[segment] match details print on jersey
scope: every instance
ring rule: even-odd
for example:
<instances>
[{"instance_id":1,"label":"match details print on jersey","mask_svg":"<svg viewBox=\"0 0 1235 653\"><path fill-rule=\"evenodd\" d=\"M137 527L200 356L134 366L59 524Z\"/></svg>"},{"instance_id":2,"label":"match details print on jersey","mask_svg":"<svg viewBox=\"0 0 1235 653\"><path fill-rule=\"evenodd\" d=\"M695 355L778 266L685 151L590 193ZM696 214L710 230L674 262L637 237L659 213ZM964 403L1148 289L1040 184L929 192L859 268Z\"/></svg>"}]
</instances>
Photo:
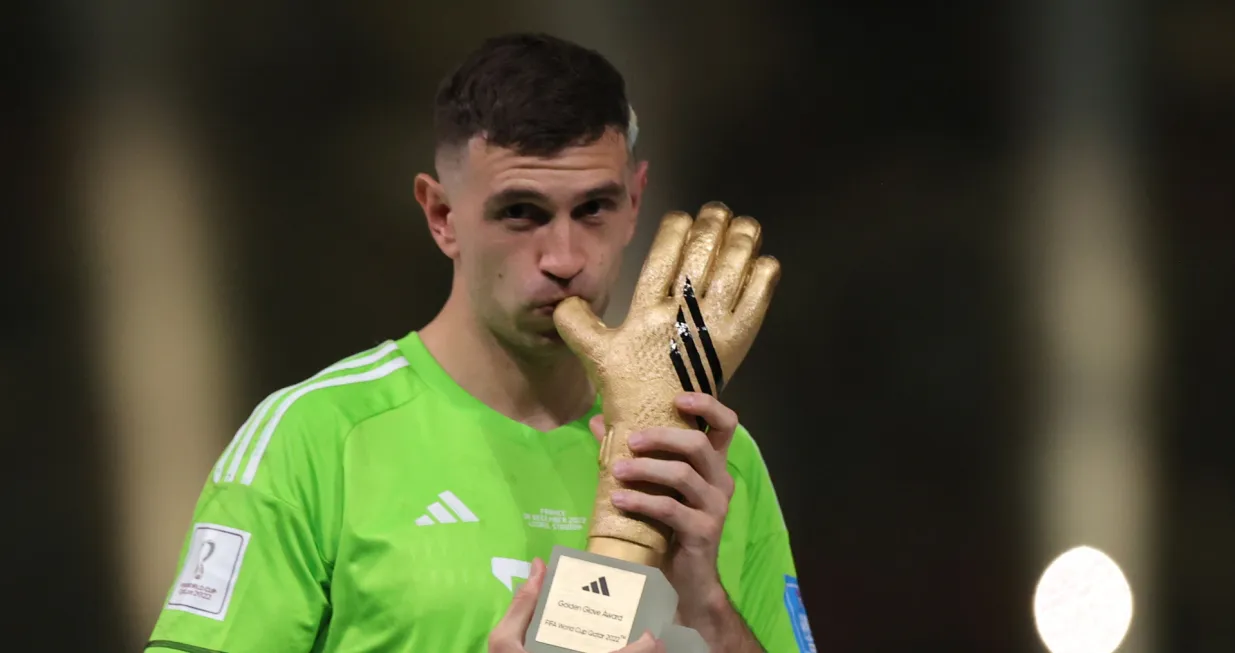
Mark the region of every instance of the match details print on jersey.
<instances>
[{"instance_id":1,"label":"match details print on jersey","mask_svg":"<svg viewBox=\"0 0 1235 653\"><path fill-rule=\"evenodd\" d=\"M567 510L542 508L536 513L524 513L523 517L527 526L533 528L560 531L580 531L586 528L588 518L581 514L569 514Z\"/></svg>"}]
</instances>

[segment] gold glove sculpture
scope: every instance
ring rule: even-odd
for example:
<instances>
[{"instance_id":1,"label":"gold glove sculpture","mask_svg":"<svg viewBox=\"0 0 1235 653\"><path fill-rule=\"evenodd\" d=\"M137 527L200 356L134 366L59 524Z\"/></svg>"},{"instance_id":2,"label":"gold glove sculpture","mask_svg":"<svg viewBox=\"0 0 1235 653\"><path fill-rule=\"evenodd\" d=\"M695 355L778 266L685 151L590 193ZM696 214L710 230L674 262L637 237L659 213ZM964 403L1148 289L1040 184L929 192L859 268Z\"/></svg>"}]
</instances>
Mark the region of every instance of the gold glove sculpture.
<instances>
[{"instance_id":1,"label":"gold glove sculpture","mask_svg":"<svg viewBox=\"0 0 1235 653\"><path fill-rule=\"evenodd\" d=\"M668 491L652 484L625 484L612 476L612 463L633 456L626 442L629 434L650 427L706 428L706 424L689 424L672 402L684 390L718 395L746 356L762 324L781 271L773 257L759 255L761 224L749 217L734 217L727 206L716 201L702 207L696 220L686 213L672 212L664 216L639 279L626 320L617 328L608 328L579 297L563 301L554 312L555 325L569 348L583 360L590 378L603 397L607 431L600 452L600 477L588 542L588 552L654 567L661 565L670 542L671 530L657 521L619 511L609 500L614 490L624 487L654 494Z\"/></svg>"},{"instance_id":2,"label":"gold glove sculpture","mask_svg":"<svg viewBox=\"0 0 1235 653\"><path fill-rule=\"evenodd\" d=\"M735 218L724 204L708 203L696 218L676 211L664 217L638 281L629 314L621 326L611 329L592 313L586 302L575 297L559 304L553 316L558 331L573 352L581 358L604 401L606 435L601 446L599 484L586 551L555 545L524 645L528 653L609 653L646 631L659 638L668 653L707 653L709 647L696 630L672 622L679 596L660 568L670 543L671 529L653 520L620 511L611 502L612 491L626 485L611 476L613 462L633 456L626 440L631 433L651 427L707 428L702 424L690 424L674 406L674 397L686 390L718 395L744 359L764 319L780 269L773 258L758 256L761 226L749 217ZM670 491L655 484L633 484L629 488L651 493Z\"/></svg>"}]
</instances>

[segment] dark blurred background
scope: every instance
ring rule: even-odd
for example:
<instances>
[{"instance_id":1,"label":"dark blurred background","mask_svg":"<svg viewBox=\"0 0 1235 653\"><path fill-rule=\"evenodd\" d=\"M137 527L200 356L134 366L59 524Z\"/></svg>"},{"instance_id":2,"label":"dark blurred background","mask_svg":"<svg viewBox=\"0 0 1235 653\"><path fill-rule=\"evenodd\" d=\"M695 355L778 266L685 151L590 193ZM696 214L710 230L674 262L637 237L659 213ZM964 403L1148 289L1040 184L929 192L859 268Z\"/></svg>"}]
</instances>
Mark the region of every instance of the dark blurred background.
<instances>
[{"instance_id":1,"label":"dark blurred background","mask_svg":"<svg viewBox=\"0 0 1235 653\"><path fill-rule=\"evenodd\" d=\"M312 3L257 0L246 3L46 0L6 11L3 110L4 265L0 373L8 449L5 591L11 650L136 651L146 639L171 580L192 507L209 467L248 412L266 393L304 378L336 359L423 325L447 295L450 267L433 245L412 195L413 175L431 168L430 106L437 80L486 35L541 29L603 51L625 72L653 179L612 322L619 320L658 215L719 199L765 223L765 251L782 259L785 275L762 335L727 395L760 444L786 512L818 650L826 652L1043 652L1032 610L1036 582L1052 558L1079 544L1104 550L1124 569L1136 604L1125 653L1235 652L1235 337L1235 5L1226 0L1023 0L983 3L601 0Z\"/></svg>"}]
</instances>

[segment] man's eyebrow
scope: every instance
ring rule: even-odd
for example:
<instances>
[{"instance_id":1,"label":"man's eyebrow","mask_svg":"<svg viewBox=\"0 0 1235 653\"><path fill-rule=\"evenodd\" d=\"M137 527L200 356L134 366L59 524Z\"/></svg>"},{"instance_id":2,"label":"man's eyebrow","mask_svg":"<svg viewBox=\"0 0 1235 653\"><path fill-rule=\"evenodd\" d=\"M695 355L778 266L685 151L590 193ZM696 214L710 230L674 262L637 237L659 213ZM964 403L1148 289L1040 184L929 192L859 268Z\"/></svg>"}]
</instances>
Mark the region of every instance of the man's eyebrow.
<instances>
[{"instance_id":1,"label":"man's eyebrow","mask_svg":"<svg viewBox=\"0 0 1235 653\"><path fill-rule=\"evenodd\" d=\"M611 181L588 190L581 195L580 203L600 199L610 199L619 198L625 195L627 191L625 185L619 182Z\"/></svg>"},{"instance_id":2,"label":"man's eyebrow","mask_svg":"<svg viewBox=\"0 0 1235 653\"><path fill-rule=\"evenodd\" d=\"M550 203L550 199L544 194L536 190L524 188L510 188L490 196L485 203L485 213L491 213L509 205L526 202L545 204Z\"/></svg>"},{"instance_id":3,"label":"man's eyebrow","mask_svg":"<svg viewBox=\"0 0 1235 653\"><path fill-rule=\"evenodd\" d=\"M510 188L491 195L485 202L485 213L492 213L506 206L526 202L547 205L551 204L552 200L542 192L528 188ZM625 195L627 191L626 186L621 182L611 181L599 185L585 191L578 196L575 203L579 204L599 199L616 199Z\"/></svg>"}]
</instances>

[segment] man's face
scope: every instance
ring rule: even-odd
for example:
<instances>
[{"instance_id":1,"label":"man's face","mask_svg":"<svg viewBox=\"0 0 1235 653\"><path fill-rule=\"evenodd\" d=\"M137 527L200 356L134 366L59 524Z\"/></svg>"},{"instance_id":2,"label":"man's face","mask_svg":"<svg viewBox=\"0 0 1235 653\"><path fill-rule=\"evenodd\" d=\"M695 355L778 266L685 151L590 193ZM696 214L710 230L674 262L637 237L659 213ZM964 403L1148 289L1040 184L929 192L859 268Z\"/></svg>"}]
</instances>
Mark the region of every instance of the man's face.
<instances>
[{"instance_id":1,"label":"man's face","mask_svg":"<svg viewBox=\"0 0 1235 653\"><path fill-rule=\"evenodd\" d=\"M568 296L584 297L598 315L603 314L620 271L623 250L633 237L640 200L646 180L646 165L631 166L625 138L613 130L592 144L569 148L550 158L524 157L511 150L487 145L481 138L474 138L457 163L458 175L453 179L443 179L450 209L447 220L455 238L456 271L478 319L503 341L518 347L560 346L552 318L555 305Z\"/></svg>"}]
</instances>

